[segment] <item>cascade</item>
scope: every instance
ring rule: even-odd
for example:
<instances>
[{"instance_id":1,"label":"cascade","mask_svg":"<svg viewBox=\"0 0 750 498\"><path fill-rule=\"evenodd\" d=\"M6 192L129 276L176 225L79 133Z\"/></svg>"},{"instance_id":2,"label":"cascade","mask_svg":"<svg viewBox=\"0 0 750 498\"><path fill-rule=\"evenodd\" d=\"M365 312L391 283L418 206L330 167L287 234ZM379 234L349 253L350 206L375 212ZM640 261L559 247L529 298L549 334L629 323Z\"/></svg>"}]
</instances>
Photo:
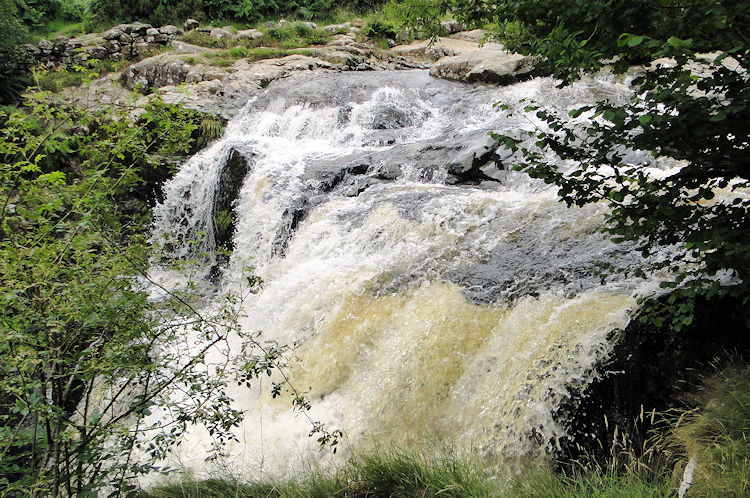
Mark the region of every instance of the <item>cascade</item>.
<instances>
[{"instance_id":1,"label":"cascade","mask_svg":"<svg viewBox=\"0 0 750 498\"><path fill-rule=\"evenodd\" d=\"M565 115L571 109L606 98L620 103L631 95L627 83L610 77L590 77L561 89L549 78L539 78L505 87L479 87L433 79L424 71L383 72L298 74L272 84L230 121L223 137L188 161L164 187L164 202L156 208L152 242L162 244L167 258L198 257L193 277L217 285L219 294L239 288L250 265L263 281L263 288L243 302L242 330L259 330L263 338L294 346L287 369L292 383L309 393L311 417L346 433L344 450L393 443L411 445L433 438L477 449L484 454L505 458L541 456L566 436L565 416L557 409L595 378L597 361L609 354L611 332L627 325L638 294L647 292L651 283L612 276L603 281L596 270L603 264L628 264L636 261L628 248L612 243L602 232L603 207L567 208L558 201L554 189L508 168L514 157L487 135L490 130L510 134L544 128L544 123L524 110L520 100L539 101ZM333 457L308 436L309 421L292 411L289 396L272 399L266 383L232 388L233 400L246 414L223 463L243 473L284 473L312 461L323 462ZM197 427L187 434L171 459L199 473L211 436ZM151 276L168 289L187 277L155 261ZM232 252L229 258L215 257L223 242ZM512 116L492 104L498 101L511 106ZM207 308L216 294L206 293Z\"/></svg>"}]
</instances>

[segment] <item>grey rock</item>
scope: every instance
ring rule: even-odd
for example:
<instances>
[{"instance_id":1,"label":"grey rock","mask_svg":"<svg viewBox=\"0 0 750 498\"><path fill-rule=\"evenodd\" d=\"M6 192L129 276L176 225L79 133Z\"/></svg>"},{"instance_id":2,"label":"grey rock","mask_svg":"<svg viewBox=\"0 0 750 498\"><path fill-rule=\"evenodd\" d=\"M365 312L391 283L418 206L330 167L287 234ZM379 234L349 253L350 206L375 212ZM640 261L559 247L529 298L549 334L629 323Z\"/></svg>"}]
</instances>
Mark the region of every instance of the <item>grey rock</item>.
<instances>
[{"instance_id":1,"label":"grey rock","mask_svg":"<svg viewBox=\"0 0 750 498\"><path fill-rule=\"evenodd\" d=\"M461 25L455 20L447 20L440 23L443 31L448 34L453 34L461 31Z\"/></svg>"},{"instance_id":2,"label":"grey rock","mask_svg":"<svg viewBox=\"0 0 750 498\"><path fill-rule=\"evenodd\" d=\"M175 36L180 35L181 31L177 26L171 25L164 25L158 29L159 33L162 34L169 36Z\"/></svg>"},{"instance_id":3,"label":"grey rock","mask_svg":"<svg viewBox=\"0 0 750 498\"><path fill-rule=\"evenodd\" d=\"M323 28L323 31L333 34L336 33L343 33L347 32L352 23L345 23L343 24L334 24L328 25Z\"/></svg>"},{"instance_id":4,"label":"grey rock","mask_svg":"<svg viewBox=\"0 0 750 498\"><path fill-rule=\"evenodd\" d=\"M99 45L95 45L88 48L88 52L91 57L95 59L106 59L109 55L109 51L104 47Z\"/></svg>"},{"instance_id":5,"label":"grey rock","mask_svg":"<svg viewBox=\"0 0 750 498\"><path fill-rule=\"evenodd\" d=\"M119 39L123 32L119 29L119 25L118 27L113 28L103 33L102 32L102 37L106 40L110 40Z\"/></svg>"},{"instance_id":6,"label":"grey rock","mask_svg":"<svg viewBox=\"0 0 750 498\"><path fill-rule=\"evenodd\" d=\"M120 52L121 50L121 45L115 40L110 40L106 42L104 46L108 52L112 53L113 52Z\"/></svg>"},{"instance_id":7,"label":"grey rock","mask_svg":"<svg viewBox=\"0 0 750 498\"><path fill-rule=\"evenodd\" d=\"M263 37L263 32L259 30L255 29L248 29L246 30L241 30L236 32L235 37L237 39L246 39L255 40Z\"/></svg>"},{"instance_id":8,"label":"grey rock","mask_svg":"<svg viewBox=\"0 0 750 498\"><path fill-rule=\"evenodd\" d=\"M47 54L51 52L53 47L53 44L49 41L45 39L43 39L38 42L37 46L41 52Z\"/></svg>"},{"instance_id":9,"label":"grey rock","mask_svg":"<svg viewBox=\"0 0 750 498\"><path fill-rule=\"evenodd\" d=\"M145 32L146 36L155 36L159 34L160 32L159 30L152 27L150 28L148 28Z\"/></svg>"},{"instance_id":10,"label":"grey rock","mask_svg":"<svg viewBox=\"0 0 750 498\"><path fill-rule=\"evenodd\" d=\"M184 26L184 30L187 32L198 28L200 25L199 21L198 21L194 19L190 18L185 21Z\"/></svg>"},{"instance_id":11,"label":"grey rock","mask_svg":"<svg viewBox=\"0 0 750 498\"><path fill-rule=\"evenodd\" d=\"M412 124L412 121L409 115L405 112L392 105L386 105L376 111L371 124L372 128L380 130L389 129L396 129L403 128Z\"/></svg>"},{"instance_id":12,"label":"grey rock","mask_svg":"<svg viewBox=\"0 0 750 498\"><path fill-rule=\"evenodd\" d=\"M431 67L430 72L432 76L460 81L505 84L515 81L520 77L530 74L533 69L535 59L518 54L506 52L498 49L480 49L458 55L441 58Z\"/></svg>"},{"instance_id":13,"label":"grey rock","mask_svg":"<svg viewBox=\"0 0 750 498\"><path fill-rule=\"evenodd\" d=\"M216 39L232 38L233 37L232 33L222 28L215 28L210 31L210 37Z\"/></svg>"},{"instance_id":14,"label":"grey rock","mask_svg":"<svg viewBox=\"0 0 750 498\"><path fill-rule=\"evenodd\" d=\"M152 25L139 22L134 22L136 23L124 24L119 26L121 30L126 33L130 34L134 33L142 35L146 33L147 29L152 28Z\"/></svg>"}]
</instances>

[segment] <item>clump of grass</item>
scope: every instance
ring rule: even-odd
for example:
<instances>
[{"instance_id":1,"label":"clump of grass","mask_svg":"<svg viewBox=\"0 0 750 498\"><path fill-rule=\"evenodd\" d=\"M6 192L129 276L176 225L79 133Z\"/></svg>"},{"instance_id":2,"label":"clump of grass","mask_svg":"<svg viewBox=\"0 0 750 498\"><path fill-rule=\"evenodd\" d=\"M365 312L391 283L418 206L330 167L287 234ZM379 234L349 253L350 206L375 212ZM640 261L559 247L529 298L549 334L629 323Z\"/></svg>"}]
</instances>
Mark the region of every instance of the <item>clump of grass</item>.
<instances>
[{"instance_id":1,"label":"clump of grass","mask_svg":"<svg viewBox=\"0 0 750 498\"><path fill-rule=\"evenodd\" d=\"M730 366L719 371L705 381L703 388L696 397L703 407L686 415L673 431L674 440L683 447L687 456L694 458L697 462L694 485L695 496L750 496L750 366Z\"/></svg>"}]
</instances>

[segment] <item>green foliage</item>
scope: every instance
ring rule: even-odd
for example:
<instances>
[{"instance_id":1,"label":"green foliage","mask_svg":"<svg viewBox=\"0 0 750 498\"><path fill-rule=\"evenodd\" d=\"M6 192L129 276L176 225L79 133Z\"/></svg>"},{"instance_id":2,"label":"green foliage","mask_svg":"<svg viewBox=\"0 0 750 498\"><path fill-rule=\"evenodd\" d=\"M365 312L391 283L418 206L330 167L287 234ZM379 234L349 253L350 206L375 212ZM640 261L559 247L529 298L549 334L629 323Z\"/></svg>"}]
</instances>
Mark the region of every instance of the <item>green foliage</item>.
<instances>
[{"instance_id":1,"label":"green foliage","mask_svg":"<svg viewBox=\"0 0 750 498\"><path fill-rule=\"evenodd\" d=\"M116 496L131 494L133 476L160 470L154 462L164 458L191 424L203 424L216 441L209 457L218 458L243 414L233 409L225 388L232 382L251 384L279 367L287 348L260 342L259 333L245 334L237 325L243 298L261 283L250 274L239 293L222 295L210 312L196 310L197 298L190 283L184 292L169 292L148 278L151 252L142 234L148 227L148 209L162 181L173 173L169 158L193 153L201 142L217 137L225 125L221 120L154 100L133 118L129 107L103 107L96 112L50 105L47 92L38 91L23 113L9 107L0 113L0 298L0 471L0 495L85 496L106 487ZM243 343L235 358L224 363L206 363L207 351L226 343L230 336ZM311 406L288 382L273 383L273 391L291 390L294 408L305 413ZM313 434L334 448L340 434L311 421ZM144 284L163 290L161 302L147 299Z\"/></svg>"},{"instance_id":2,"label":"green foliage","mask_svg":"<svg viewBox=\"0 0 750 498\"><path fill-rule=\"evenodd\" d=\"M384 0L314 0L310 1L244 0L233 2L226 0L190 0L186 2L171 0L128 0L121 2L113 0L92 0L91 10L98 19L112 19L139 20L155 24L180 23L187 17L214 20L223 19L249 23L253 23L266 19L285 17L308 20L328 18L333 9L347 9L357 12L362 12L374 9L383 4Z\"/></svg>"}]
</instances>

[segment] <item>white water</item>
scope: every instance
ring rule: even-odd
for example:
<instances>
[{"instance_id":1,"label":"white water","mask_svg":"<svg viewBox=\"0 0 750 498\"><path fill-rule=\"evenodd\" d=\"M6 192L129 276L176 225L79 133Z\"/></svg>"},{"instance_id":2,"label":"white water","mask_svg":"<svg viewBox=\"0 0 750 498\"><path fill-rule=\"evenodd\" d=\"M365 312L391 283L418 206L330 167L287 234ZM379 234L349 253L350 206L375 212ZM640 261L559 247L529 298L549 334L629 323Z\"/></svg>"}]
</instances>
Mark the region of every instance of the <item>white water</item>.
<instances>
[{"instance_id":1,"label":"white water","mask_svg":"<svg viewBox=\"0 0 750 498\"><path fill-rule=\"evenodd\" d=\"M236 291L243 281L243 268L252 265L264 282L263 290L244 301L243 331L261 330L264 339L295 346L288 369L293 385L310 393L311 417L346 432L345 450L397 442L408 446L436 438L498 457L541 456L565 435L564 418L553 416L560 404L598 375L593 366L609 352L608 333L626 325L639 289L634 282L614 278L603 284L590 270L599 261L628 261L601 232L601 207L568 209L559 203L553 190L518 173L501 172L500 181L458 186L447 185L448 165L464 143L474 143L490 130L510 133L544 127L534 115L522 112L521 98L538 101L564 112L605 96L617 100L630 95L626 85L606 80L588 80L561 90L550 79L538 79L504 88L478 88L433 80L422 71L394 73L300 75L272 85L230 123L224 137L186 163L165 187L165 202L156 209L153 241L171 240L173 257L213 251L212 201L223 164L234 146L249 155L251 167L236 204L237 221L233 253L220 292ZM223 463L242 475L283 474L331 457L308 437L309 421L291 410L289 396L271 400L268 384L233 388L232 398L247 415ZM212 469L203 461L212 440L204 430L195 427L176 450L172 461L197 474ZM321 188L325 173L364 162L369 165L365 174L347 177L331 192ZM154 266L153 277L168 287L177 285L186 275ZM307 213L278 250L291 208ZM392 130L373 125L386 109L398 124ZM491 104L500 101L514 106L512 118ZM203 231L206 235L199 244L186 244Z\"/></svg>"}]
</instances>

